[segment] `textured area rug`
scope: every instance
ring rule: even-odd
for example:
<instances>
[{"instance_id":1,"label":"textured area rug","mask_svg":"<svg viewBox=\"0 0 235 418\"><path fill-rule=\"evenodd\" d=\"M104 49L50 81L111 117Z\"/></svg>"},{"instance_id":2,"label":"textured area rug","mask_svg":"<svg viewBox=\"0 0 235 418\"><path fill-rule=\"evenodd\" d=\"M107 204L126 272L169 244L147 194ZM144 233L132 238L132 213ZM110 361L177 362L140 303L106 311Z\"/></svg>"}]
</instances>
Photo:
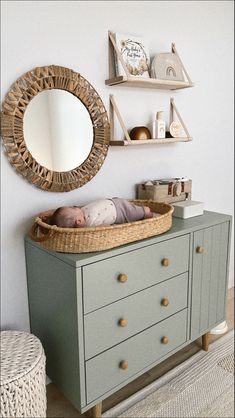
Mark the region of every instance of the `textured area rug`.
<instances>
[{"instance_id":1,"label":"textured area rug","mask_svg":"<svg viewBox=\"0 0 235 418\"><path fill-rule=\"evenodd\" d=\"M234 332L231 331L209 346L209 352L201 351L148 386L103 414L102 417L106 418L117 417L140 417L150 418L154 417L177 418L190 417L194 418L199 417L205 418L214 417L234 417Z\"/></svg>"}]
</instances>

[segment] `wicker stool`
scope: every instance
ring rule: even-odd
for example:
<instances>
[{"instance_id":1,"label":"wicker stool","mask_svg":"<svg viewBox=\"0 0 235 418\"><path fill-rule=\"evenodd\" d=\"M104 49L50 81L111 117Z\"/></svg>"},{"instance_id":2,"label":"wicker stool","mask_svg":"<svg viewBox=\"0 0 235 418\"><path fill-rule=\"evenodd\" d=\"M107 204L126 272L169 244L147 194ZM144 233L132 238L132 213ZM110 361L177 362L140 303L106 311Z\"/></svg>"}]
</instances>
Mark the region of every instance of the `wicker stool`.
<instances>
[{"instance_id":1,"label":"wicker stool","mask_svg":"<svg viewBox=\"0 0 235 418\"><path fill-rule=\"evenodd\" d=\"M38 338L31 334L25 332L11 331L1 331L1 417L46 417L46 390L45 381L46 377L45 372L45 357L43 348Z\"/></svg>"}]
</instances>

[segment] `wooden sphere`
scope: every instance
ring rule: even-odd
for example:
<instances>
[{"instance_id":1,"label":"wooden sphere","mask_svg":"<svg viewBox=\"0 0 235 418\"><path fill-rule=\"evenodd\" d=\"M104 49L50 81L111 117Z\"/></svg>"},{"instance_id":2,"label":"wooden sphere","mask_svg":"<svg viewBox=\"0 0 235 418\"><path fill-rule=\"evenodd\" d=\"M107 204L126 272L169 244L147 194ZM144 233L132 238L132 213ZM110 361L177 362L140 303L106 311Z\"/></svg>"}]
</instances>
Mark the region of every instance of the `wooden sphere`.
<instances>
[{"instance_id":1,"label":"wooden sphere","mask_svg":"<svg viewBox=\"0 0 235 418\"><path fill-rule=\"evenodd\" d=\"M118 281L122 283L124 283L128 280L128 276L125 274L120 274L118 277Z\"/></svg>"},{"instance_id":2,"label":"wooden sphere","mask_svg":"<svg viewBox=\"0 0 235 418\"><path fill-rule=\"evenodd\" d=\"M162 261L162 265L166 267L168 267L170 264L170 260L168 258L164 258Z\"/></svg>"},{"instance_id":3,"label":"wooden sphere","mask_svg":"<svg viewBox=\"0 0 235 418\"><path fill-rule=\"evenodd\" d=\"M163 298L161 302L161 305L167 307L169 304L169 300L167 298Z\"/></svg>"},{"instance_id":4,"label":"wooden sphere","mask_svg":"<svg viewBox=\"0 0 235 418\"><path fill-rule=\"evenodd\" d=\"M119 367L124 370L126 370L128 367L128 361L124 360L120 362Z\"/></svg>"},{"instance_id":5,"label":"wooden sphere","mask_svg":"<svg viewBox=\"0 0 235 418\"><path fill-rule=\"evenodd\" d=\"M129 135L130 135L131 140L146 140L151 139L151 134L150 130L147 127L141 126L137 127L136 127L131 130Z\"/></svg>"},{"instance_id":6,"label":"wooden sphere","mask_svg":"<svg viewBox=\"0 0 235 418\"><path fill-rule=\"evenodd\" d=\"M163 336L161 340L162 344L168 344L169 342L169 338L167 336Z\"/></svg>"},{"instance_id":7,"label":"wooden sphere","mask_svg":"<svg viewBox=\"0 0 235 418\"><path fill-rule=\"evenodd\" d=\"M128 323L128 320L123 318L121 318L118 322L119 326L124 327L126 327Z\"/></svg>"}]
</instances>

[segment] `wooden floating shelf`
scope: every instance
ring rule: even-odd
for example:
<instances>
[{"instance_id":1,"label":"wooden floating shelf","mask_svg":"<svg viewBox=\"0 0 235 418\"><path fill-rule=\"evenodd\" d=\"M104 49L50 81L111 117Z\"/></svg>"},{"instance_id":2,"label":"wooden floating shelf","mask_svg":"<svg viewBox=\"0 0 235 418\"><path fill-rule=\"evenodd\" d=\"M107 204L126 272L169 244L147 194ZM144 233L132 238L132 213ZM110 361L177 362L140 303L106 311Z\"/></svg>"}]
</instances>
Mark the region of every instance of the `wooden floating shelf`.
<instances>
[{"instance_id":1,"label":"wooden floating shelf","mask_svg":"<svg viewBox=\"0 0 235 418\"><path fill-rule=\"evenodd\" d=\"M159 139L139 140L133 140L130 142L129 142L126 140L114 140L110 141L110 145L113 146L137 146L142 145L161 144L166 144L182 142L187 142L192 141L192 137L180 137L176 138L171 138Z\"/></svg>"},{"instance_id":2,"label":"wooden floating shelf","mask_svg":"<svg viewBox=\"0 0 235 418\"><path fill-rule=\"evenodd\" d=\"M109 86L120 85L128 87L150 88L153 89L174 90L192 87L195 85L186 81L161 80L152 78L147 78L145 79L132 76L126 77L128 76L118 76L120 77L115 77L107 80L106 79L105 84Z\"/></svg>"},{"instance_id":3,"label":"wooden floating shelf","mask_svg":"<svg viewBox=\"0 0 235 418\"><path fill-rule=\"evenodd\" d=\"M193 87L194 85L177 51L174 43L171 44L171 49L172 53L176 55L181 66L184 75L185 81L168 80L152 78L144 78L136 76L131 75L123 58L121 52L120 52L116 43L114 32L108 31L109 47L109 78L105 82L106 85L111 86L119 85L129 87L134 87L156 89L170 90L174 90L186 88ZM114 66L115 58L116 53L116 59L120 62L123 69L122 75L116 76L115 65Z\"/></svg>"},{"instance_id":4,"label":"wooden floating shelf","mask_svg":"<svg viewBox=\"0 0 235 418\"><path fill-rule=\"evenodd\" d=\"M133 140L131 138L118 108L113 95L110 95L110 117L111 135L111 139L109 143L112 146L134 146L145 145L158 144L156 145L162 144L166 144L182 142L189 142L193 139L190 134L174 102L173 98L170 99L170 111L169 126L174 119L174 113L176 114L183 128L185 136L179 137L173 138L175 137L169 137L162 139ZM120 140L114 140L115 136L114 122L114 118L115 114L117 118L124 134L124 139Z\"/></svg>"}]
</instances>

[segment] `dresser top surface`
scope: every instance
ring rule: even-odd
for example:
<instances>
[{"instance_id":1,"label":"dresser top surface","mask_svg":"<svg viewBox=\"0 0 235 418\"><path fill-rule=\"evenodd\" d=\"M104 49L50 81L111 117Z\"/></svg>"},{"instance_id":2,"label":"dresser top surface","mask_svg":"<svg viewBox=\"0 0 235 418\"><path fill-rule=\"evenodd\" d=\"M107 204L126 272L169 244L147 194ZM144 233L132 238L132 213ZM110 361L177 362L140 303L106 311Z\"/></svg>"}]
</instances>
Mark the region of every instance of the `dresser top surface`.
<instances>
[{"instance_id":1,"label":"dresser top surface","mask_svg":"<svg viewBox=\"0 0 235 418\"><path fill-rule=\"evenodd\" d=\"M47 250L41 245L31 240L28 235L25 237L25 241L45 252L46 252L66 263L75 267L79 267L111 257L115 256L147 246L179 236L225 222L229 221L233 218L229 215L206 211L205 210L203 215L198 216L186 219L177 218L173 217L173 223L171 229L163 234L117 247L109 250L89 253L61 253Z\"/></svg>"}]
</instances>

